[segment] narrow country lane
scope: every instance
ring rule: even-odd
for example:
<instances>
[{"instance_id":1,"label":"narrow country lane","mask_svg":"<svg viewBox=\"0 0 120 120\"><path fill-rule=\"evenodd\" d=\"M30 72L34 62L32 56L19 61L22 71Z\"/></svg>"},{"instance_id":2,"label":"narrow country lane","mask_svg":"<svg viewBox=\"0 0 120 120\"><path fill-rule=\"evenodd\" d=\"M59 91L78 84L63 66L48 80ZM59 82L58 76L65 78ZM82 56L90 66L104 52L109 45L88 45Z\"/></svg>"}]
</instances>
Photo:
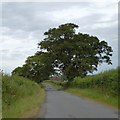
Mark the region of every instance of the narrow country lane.
<instances>
[{"instance_id":1,"label":"narrow country lane","mask_svg":"<svg viewBox=\"0 0 120 120\"><path fill-rule=\"evenodd\" d=\"M69 93L63 91L59 91L55 90L52 86L48 84L44 84L46 91L46 100L43 106L41 111L38 115L38 118L118 118L118 111L109 107L106 106L84 98L75 96Z\"/></svg>"}]
</instances>

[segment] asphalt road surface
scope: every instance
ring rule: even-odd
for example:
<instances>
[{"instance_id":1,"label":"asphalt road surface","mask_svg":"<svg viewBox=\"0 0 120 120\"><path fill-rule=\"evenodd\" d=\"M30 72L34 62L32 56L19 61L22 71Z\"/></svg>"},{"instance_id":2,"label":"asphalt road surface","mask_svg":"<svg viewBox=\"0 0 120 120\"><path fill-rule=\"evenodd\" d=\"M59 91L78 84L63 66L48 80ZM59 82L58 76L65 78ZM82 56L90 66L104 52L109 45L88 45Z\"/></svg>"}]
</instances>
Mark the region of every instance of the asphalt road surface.
<instances>
[{"instance_id":1,"label":"asphalt road surface","mask_svg":"<svg viewBox=\"0 0 120 120\"><path fill-rule=\"evenodd\" d=\"M59 91L55 90L52 86L48 84L44 84L46 91L46 99L41 111L40 112L38 115L38 118L118 118L118 112L117 110L112 108L98 103L84 98L73 95L69 93L63 91Z\"/></svg>"}]
</instances>

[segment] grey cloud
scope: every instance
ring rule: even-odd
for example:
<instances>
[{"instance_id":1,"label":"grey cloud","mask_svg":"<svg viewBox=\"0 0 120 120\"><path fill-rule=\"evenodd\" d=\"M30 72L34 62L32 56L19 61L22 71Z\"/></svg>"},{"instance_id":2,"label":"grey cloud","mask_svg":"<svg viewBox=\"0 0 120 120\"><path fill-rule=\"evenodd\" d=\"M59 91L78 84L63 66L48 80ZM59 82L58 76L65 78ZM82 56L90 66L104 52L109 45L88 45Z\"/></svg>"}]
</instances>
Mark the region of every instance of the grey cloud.
<instances>
[{"instance_id":1,"label":"grey cloud","mask_svg":"<svg viewBox=\"0 0 120 120\"><path fill-rule=\"evenodd\" d=\"M2 54L5 56L3 56L4 62L4 69L7 69L7 71L11 71L14 68L24 63L24 60L30 55L34 54L37 50L37 44L42 38L43 40L43 33L47 31L50 28L56 27L61 24L65 23L64 18L61 22L61 20L57 21L53 20L52 16L51 16L52 12L70 9L73 7L81 8L85 8L89 13L89 8L95 8L87 16L81 18L75 19L77 18L67 21L68 22L72 22L78 24L80 27L79 31L83 33L87 33L89 34L98 36L101 40L104 39L111 44L114 49L114 55L112 58L114 65L107 68L117 67L117 51L116 46L117 42L117 25L111 25L112 22L117 21L117 13L114 13L110 20L100 20L106 16L106 14L102 12L100 12L100 10L104 9L108 5L104 5L104 7L100 6L99 8L99 13L97 7L95 4L87 2L87 3L81 2L83 3L50 3L30 2L17 3L13 2L15 3L3 3L2 8L2 17L3 21L2 23L2 27L6 28L3 35L7 38L7 39L3 41L3 43L8 45L7 42L11 37L12 42L17 42L11 46L7 49L4 49ZM94 29L91 27L97 24L106 24L106 27L102 26L101 28L97 27ZM99 71L105 69L104 64L100 69ZM82 14L80 10L79 8L78 10L78 14ZM10 41L9 40L10 45L12 45ZM33 40L34 42L35 44L33 45ZM36 48L35 50L35 45L36 43ZM30 44L25 44L28 43Z\"/></svg>"},{"instance_id":2,"label":"grey cloud","mask_svg":"<svg viewBox=\"0 0 120 120\"><path fill-rule=\"evenodd\" d=\"M111 39L117 39L118 33L118 24L114 24L112 25L113 22L117 22L117 16L115 13L112 17L111 20L105 21L107 20L103 21L100 21L100 19L104 17L104 14L96 13L91 15L90 15L83 18L82 18L83 20L82 21L78 20L77 19L77 24L78 24L80 28L79 29L80 32L87 33L93 35L99 36L101 38L99 39L104 39L108 41L108 42L111 41L113 40ZM102 26L101 27L97 27L93 29L92 27L97 24L101 25ZM103 26L102 25L102 23L105 23L106 26L105 27Z\"/></svg>"},{"instance_id":3,"label":"grey cloud","mask_svg":"<svg viewBox=\"0 0 120 120\"><path fill-rule=\"evenodd\" d=\"M3 14L2 19L3 17L3 26L10 27L8 28L15 29L20 29L28 31L42 30L41 29L45 30L49 28L55 22L50 21L50 19L48 18L52 17L47 14L46 16L46 13L52 11L50 12L57 10L70 8L72 6L77 6L82 7L86 5L88 7L90 3L79 3L79 5L76 3L38 3L40 2L36 3L28 2L30 3L4 3L3 6L3 11L2 9Z\"/></svg>"}]
</instances>

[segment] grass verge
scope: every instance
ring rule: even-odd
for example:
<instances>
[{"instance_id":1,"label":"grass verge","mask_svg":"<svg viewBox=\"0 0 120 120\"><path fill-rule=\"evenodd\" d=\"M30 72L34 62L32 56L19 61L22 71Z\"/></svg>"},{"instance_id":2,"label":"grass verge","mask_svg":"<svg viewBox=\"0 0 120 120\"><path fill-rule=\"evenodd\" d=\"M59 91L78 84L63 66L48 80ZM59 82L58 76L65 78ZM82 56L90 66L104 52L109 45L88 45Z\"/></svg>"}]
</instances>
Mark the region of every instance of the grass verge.
<instances>
[{"instance_id":1,"label":"grass verge","mask_svg":"<svg viewBox=\"0 0 120 120\"><path fill-rule=\"evenodd\" d=\"M103 103L107 105L109 105L113 107L118 108L118 99L117 95L116 97L105 94L100 91L96 89L81 89L73 88L69 88L64 91L71 93L75 95L84 97L89 98L98 102Z\"/></svg>"},{"instance_id":2,"label":"grass verge","mask_svg":"<svg viewBox=\"0 0 120 120\"><path fill-rule=\"evenodd\" d=\"M3 116L1 117L6 118L29 118L36 117L36 115L38 112L43 102L44 96L44 92L45 91L41 90L36 94L25 98L22 98L11 105L6 109L3 110Z\"/></svg>"},{"instance_id":3,"label":"grass verge","mask_svg":"<svg viewBox=\"0 0 120 120\"><path fill-rule=\"evenodd\" d=\"M4 77L3 75L2 85L3 89L2 91L3 95L2 110L2 118L30 118L35 117L41 106L44 100L45 94L43 88L41 88L41 86L33 81L30 80L22 77L16 76L9 76L5 75Z\"/></svg>"}]
</instances>

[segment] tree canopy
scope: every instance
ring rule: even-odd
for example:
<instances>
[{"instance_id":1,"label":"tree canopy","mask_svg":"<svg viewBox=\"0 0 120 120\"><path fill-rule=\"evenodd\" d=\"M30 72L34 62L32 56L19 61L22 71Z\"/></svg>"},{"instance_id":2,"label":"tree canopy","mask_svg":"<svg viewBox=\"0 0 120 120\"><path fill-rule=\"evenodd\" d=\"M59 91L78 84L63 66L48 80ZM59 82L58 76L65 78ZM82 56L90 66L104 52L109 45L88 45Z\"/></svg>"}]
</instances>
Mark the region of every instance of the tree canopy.
<instances>
[{"instance_id":1,"label":"tree canopy","mask_svg":"<svg viewBox=\"0 0 120 120\"><path fill-rule=\"evenodd\" d=\"M52 71L53 73L53 68L51 66L49 57L47 54L46 52L46 54L44 53L45 54L39 53L39 54L37 53L33 56L29 56L25 62L25 63L22 67L18 67L14 70L13 70L12 74L18 74L18 75L26 77L31 79L39 83L40 82L44 80L50 79L49 78L49 76Z\"/></svg>"},{"instance_id":2,"label":"tree canopy","mask_svg":"<svg viewBox=\"0 0 120 120\"><path fill-rule=\"evenodd\" d=\"M90 34L85 34L78 32L76 32L76 30L79 26L75 24L71 23L66 23L68 24L63 24L59 26L56 28L51 28L46 32L44 33L45 37L39 44L38 42L38 47L41 49L34 56L30 57L26 60L26 64L22 68L26 77L27 73L29 74L27 75L36 78L34 79L38 79L38 77L42 76L41 79L45 79L49 77L51 75L59 71L61 74L66 76L69 81L71 81L74 77L78 76L85 77L88 73L92 73L97 70L98 65L104 62L108 64L112 64L110 57L112 56L112 51L113 53L111 46L108 46L108 43L104 41L100 41L96 36L88 35ZM24 68L27 68L29 71L29 73L27 70L23 69Z\"/></svg>"},{"instance_id":3,"label":"tree canopy","mask_svg":"<svg viewBox=\"0 0 120 120\"><path fill-rule=\"evenodd\" d=\"M83 77L87 75L87 73L91 73L96 70L97 70L98 64L105 62L109 64L112 64L110 58L111 55L112 57L111 51L112 53L112 49L105 41L101 41L95 36L91 36L88 34L77 33L75 32L77 27L79 26L71 23L66 23L68 24L61 25L57 28L49 29L47 33L46 31L44 34L46 36L44 40L41 42L39 44L40 49L43 50L47 51L48 54L51 54L51 58L52 56L54 58L53 65L54 67L58 67L62 72L62 73L66 75L69 80L74 78L75 76L79 76Z\"/></svg>"}]
</instances>

